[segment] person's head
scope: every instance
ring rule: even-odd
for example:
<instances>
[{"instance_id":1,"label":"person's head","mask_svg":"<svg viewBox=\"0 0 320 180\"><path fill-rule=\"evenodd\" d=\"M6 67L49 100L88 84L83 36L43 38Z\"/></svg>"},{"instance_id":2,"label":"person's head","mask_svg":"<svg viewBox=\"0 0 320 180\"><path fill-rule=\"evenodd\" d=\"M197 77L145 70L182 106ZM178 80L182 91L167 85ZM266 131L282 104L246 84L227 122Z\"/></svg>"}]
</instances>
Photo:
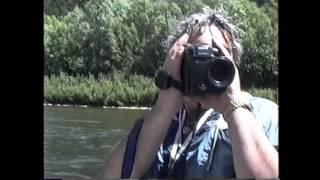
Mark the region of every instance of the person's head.
<instances>
[{"instance_id":1,"label":"person's head","mask_svg":"<svg viewBox=\"0 0 320 180\"><path fill-rule=\"evenodd\" d=\"M240 43L239 35L240 31L237 27L230 23L230 21L224 17L224 16L221 12L215 11L205 6L202 11L202 12L194 14L180 21L176 27L175 32L168 37L167 44L168 48L170 48L178 38L182 35L187 32L190 36L189 43L197 45L209 45L214 46L218 43L223 46L230 56L238 68L240 64L240 58L242 54L242 47Z\"/></svg>"}]
</instances>

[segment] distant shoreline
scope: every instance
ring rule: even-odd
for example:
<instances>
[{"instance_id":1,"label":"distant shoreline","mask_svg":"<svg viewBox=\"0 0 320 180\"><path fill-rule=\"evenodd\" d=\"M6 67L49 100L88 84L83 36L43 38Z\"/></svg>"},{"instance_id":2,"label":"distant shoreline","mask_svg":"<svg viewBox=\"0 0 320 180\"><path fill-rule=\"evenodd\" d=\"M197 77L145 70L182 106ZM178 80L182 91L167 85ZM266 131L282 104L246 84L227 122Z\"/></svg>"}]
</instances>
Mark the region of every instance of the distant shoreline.
<instances>
[{"instance_id":1,"label":"distant shoreline","mask_svg":"<svg viewBox=\"0 0 320 180\"><path fill-rule=\"evenodd\" d=\"M132 106L134 107L129 107L123 106L125 107L108 106L96 106L84 105L80 105L64 104L55 104L47 103L43 103L44 106L53 107L67 107L84 108L94 108L111 109L118 109L135 110L149 110L152 108L150 107L138 107Z\"/></svg>"}]
</instances>

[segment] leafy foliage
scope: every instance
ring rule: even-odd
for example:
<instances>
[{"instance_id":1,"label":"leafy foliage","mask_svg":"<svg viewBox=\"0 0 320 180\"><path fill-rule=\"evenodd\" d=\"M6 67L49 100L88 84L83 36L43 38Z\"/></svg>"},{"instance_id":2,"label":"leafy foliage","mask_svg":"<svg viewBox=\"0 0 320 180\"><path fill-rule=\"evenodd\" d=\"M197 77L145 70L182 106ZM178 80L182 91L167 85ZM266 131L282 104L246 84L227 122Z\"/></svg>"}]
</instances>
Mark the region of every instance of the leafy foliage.
<instances>
[{"instance_id":1,"label":"leafy foliage","mask_svg":"<svg viewBox=\"0 0 320 180\"><path fill-rule=\"evenodd\" d=\"M45 0L44 19L44 58L45 62L44 71L47 78L54 77L53 80L63 73L63 79L67 76L90 78L97 80L102 76L108 78L119 72L125 76L140 75L146 78L153 76L155 71L163 62L166 56L166 50L164 42L172 26L183 17L199 11L205 4L214 9L221 9L232 18L232 22L242 29L242 39L244 50L240 72L242 85L246 88L258 87L263 88L278 88L278 10L277 0L164 0L160 1L152 0L77 0L59 1ZM117 104L115 100L109 100L117 96L107 97L103 100L89 95L75 94L71 97L77 97L86 101L84 97L91 97L90 102L96 98L98 104L105 104L111 102ZM140 102L141 98L132 90L122 90L131 95L127 103ZM124 103L119 95L119 104ZM72 88L66 91L70 93L76 88ZM120 88L117 93L125 94ZM74 82L70 80L65 82Z\"/></svg>"}]
</instances>

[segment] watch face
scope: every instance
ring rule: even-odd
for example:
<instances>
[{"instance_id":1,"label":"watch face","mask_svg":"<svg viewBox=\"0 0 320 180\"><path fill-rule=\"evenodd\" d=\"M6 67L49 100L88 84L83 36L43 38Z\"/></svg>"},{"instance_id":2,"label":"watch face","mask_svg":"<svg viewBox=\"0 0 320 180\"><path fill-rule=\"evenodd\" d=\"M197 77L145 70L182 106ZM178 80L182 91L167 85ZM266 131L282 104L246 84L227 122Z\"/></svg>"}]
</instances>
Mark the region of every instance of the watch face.
<instances>
[{"instance_id":1,"label":"watch face","mask_svg":"<svg viewBox=\"0 0 320 180\"><path fill-rule=\"evenodd\" d=\"M169 80L170 76L165 72L161 70L158 70L156 73L155 82L156 86L161 89L165 89L169 88Z\"/></svg>"}]
</instances>

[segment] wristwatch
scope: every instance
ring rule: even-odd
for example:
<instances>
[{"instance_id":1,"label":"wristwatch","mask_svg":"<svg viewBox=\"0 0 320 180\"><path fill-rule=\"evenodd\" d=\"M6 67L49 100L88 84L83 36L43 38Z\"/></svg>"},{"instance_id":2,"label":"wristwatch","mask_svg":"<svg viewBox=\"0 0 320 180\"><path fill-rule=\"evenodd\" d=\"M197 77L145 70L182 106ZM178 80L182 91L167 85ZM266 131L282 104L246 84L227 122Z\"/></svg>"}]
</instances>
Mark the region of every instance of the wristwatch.
<instances>
[{"instance_id":1,"label":"wristwatch","mask_svg":"<svg viewBox=\"0 0 320 180\"><path fill-rule=\"evenodd\" d=\"M251 112L253 112L253 108L251 104L248 99L244 98L240 100L239 99L237 100L233 99L231 100L229 105L226 110L222 113L225 119L232 111L234 111L235 109L242 108L249 110Z\"/></svg>"},{"instance_id":2,"label":"wristwatch","mask_svg":"<svg viewBox=\"0 0 320 180\"><path fill-rule=\"evenodd\" d=\"M173 79L166 71L162 70L157 70L155 76L155 85L160 89L167 89L171 87L173 87L180 91L182 91L182 86L180 82L176 80Z\"/></svg>"}]
</instances>

